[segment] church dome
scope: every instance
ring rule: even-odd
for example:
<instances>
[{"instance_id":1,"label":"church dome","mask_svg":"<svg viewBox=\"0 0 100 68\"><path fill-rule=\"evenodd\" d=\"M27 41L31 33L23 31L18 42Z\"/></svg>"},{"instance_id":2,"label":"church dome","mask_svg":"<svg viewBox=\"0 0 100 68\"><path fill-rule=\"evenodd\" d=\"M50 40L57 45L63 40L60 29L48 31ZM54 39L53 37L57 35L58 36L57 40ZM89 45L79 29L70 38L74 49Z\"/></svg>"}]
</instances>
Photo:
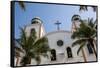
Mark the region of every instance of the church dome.
<instances>
[{"instance_id":1,"label":"church dome","mask_svg":"<svg viewBox=\"0 0 100 68\"><path fill-rule=\"evenodd\" d=\"M80 16L76 14L77 15L73 15L71 20L74 21L80 21L81 17Z\"/></svg>"},{"instance_id":2,"label":"church dome","mask_svg":"<svg viewBox=\"0 0 100 68\"><path fill-rule=\"evenodd\" d=\"M42 23L42 19L41 21L40 17L36 17L31 20L31 24Z\"/></svg>"}]
</instances>

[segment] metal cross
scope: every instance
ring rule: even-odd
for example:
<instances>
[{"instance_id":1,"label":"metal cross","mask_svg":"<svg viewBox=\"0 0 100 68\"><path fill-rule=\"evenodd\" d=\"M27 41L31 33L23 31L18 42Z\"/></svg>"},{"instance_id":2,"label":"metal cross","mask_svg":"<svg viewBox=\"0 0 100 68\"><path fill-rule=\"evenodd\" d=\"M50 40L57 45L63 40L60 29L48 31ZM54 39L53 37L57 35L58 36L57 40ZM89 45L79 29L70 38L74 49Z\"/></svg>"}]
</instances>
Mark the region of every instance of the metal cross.
<instances>
[{"instance_id":1,"label":"metal cross","mask_svg":"<svg viewBox=\"0 0 100 68\"><path fill-rule=\"evenodd\" d=\"M57 30L60 30L60 24L62 24L58 21L54 24L57 25Z\"/></svg>"}]
</instances>

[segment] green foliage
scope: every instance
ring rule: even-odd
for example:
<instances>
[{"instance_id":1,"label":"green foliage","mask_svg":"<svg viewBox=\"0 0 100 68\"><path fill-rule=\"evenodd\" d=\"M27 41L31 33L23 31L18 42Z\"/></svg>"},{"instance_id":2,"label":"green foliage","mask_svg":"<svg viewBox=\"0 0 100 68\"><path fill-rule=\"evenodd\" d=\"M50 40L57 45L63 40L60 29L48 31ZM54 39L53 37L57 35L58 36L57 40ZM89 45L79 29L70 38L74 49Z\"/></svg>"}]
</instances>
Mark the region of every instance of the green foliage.
<instances>
[{"instance_id":1,"label":"green foliage","mask_svg":"<svg viewBox=\"0 0 100 68\"><path fill-rule=\"evenodd\" d=\"M80 5L79 10L80 11L84 10L82 11L88 11L88 6L87 6L85 5ZM89 6L90 7L92 8L95 13L97 11L97 7L95 6Z\"/></svg>"},{"instance_id":2,"label":"green foliage","mask_svg":"<svg viewBox=\"0 0 100 68\"><path fill-rule=\"evenodd\" d=\"M22 66L26 66L26 64L29 64L29 57L28 56L24 56L21 61L22 62L20 62Z\"/></svg>"},{"instance_id":3,"label":"green foliage","mask_svg":"<svg viewBox=\"0 0 100 68\"><path fill-rule=\"evenodd\" d=\"M18 1L20 7L24 10L25 10L25 3L22 1Z\"/></svg>"},{"instance_id":4,"label":"green foliage","mask_svg":"<svg viewBox=\"0 0 100 68\"><path fill-rule=\"evenodd\" d=\"M26 66L26 65L31 63L31 59L34 58L37 62L37 64L40 64L41 60L40 56L42 56L47 57L47 53L50 49L48 45L48 39L45 37L44 37L37 39L36 32L34 32L36 31L32 32L28 37L25 31L26 27L24 28L20 28L21 32L20 35L20 39L19 43L21 47L22 47L25 52L25 56L22 58L21 63L22 65Z\"/></svg>"},{"instance_id":5,"label":"green foliage","mask_svg":"<svg viewBox=\"0 0 100 68\"><path fill-rule=\"evenodd\" d=\"M79 43L80 46L77 52L77 55L81 49L88 43L91 43L89 44L93 47L94 46L93 42L94 38L96 38L97 31L94 26L95 26L95 22L94 24L93 19L89 19L87 20L81 20L81 23L79 28L76 28L76 29L75 33L74 31L71 37L72 39L76 39L75 40L72 45L73 46L78 45ZM95 51L95 53L96 53L96 52Z\"/></svg>"},{"instance_id":6,"label":"green foliage","mask_svg":"<svg viewBox=\"0 0 100 68\"><path fill-rule=\"evenodd\" d=\"M81 5L79 9L79 11L83 11L81 10L87 11L87 9L88 11L87 6Z\"/></svg>"},{"instance_id":7,"label":"green foliage","mask_svg":"<svg viewBox=\"0 0 100 68\"><path fill-rule=\"evenodd\" d=\"M15 51L15 57L20 57L20 52L23 53L25 52L20 48L16 46L14 47Z\"/></svg>"}]
</instances>

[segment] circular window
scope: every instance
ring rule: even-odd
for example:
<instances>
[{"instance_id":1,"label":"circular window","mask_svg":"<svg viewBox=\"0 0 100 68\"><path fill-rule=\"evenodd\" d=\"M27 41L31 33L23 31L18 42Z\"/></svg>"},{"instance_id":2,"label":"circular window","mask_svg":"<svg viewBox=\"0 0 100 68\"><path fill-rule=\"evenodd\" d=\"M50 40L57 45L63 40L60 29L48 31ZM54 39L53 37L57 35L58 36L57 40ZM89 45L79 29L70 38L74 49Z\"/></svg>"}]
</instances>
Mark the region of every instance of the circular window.
<instances>
[{"instance_id":1,"label":"circular window","mask_svg":"<svg viewBox=\"0 0 100 68\"><path fill-rule=\"evenodd\" d=\"M62 40L58 40L57 43L58 46L62 46L63 45L63 41Z\"/></svg>"}]
</instances>

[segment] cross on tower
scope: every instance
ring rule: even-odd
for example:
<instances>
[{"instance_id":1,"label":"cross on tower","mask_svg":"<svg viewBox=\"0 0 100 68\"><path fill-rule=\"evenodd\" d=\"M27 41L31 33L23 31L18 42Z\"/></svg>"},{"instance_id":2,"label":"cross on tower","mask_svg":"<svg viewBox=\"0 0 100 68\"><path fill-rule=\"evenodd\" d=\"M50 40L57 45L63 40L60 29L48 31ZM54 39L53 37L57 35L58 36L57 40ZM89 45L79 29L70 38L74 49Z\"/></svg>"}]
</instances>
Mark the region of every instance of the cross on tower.
<instances>
[{"instance_id":1,"label":"cross on tower","mask_svg":"<svg viewBox=\"0 0 100 68\"><path fill-rule=\"evenodd\" d=\"M58 21L54 24L57 25L57 30L60 30L60 26L58 25L62 24Z\"/></svg>"}]
</instances>

